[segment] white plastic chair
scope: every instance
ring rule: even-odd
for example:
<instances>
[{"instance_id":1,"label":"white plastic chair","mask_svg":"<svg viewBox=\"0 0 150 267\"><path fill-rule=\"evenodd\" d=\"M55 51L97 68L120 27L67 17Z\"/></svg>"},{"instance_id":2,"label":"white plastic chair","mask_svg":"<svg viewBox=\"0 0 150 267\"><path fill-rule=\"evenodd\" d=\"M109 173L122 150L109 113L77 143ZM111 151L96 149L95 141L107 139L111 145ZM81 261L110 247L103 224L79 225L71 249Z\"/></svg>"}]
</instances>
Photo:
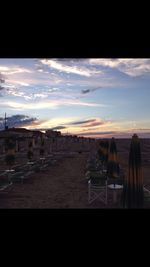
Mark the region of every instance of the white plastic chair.
<instances>
[{"instance_id":1,"label":"white plastic chair","mask_svg":"<svg viewBox=\"0 0 150 267\"><path fill-rule=\"evenodd\" d=\"M90 204L96 200L96 199L100 199L105 205L107 205L108 199L107 184L107 180L102 178L100 178L100 183L96 184L94 184L91 182L91 178L88 182L88 200L89 204Z\"/></svg>"}]
</instances>

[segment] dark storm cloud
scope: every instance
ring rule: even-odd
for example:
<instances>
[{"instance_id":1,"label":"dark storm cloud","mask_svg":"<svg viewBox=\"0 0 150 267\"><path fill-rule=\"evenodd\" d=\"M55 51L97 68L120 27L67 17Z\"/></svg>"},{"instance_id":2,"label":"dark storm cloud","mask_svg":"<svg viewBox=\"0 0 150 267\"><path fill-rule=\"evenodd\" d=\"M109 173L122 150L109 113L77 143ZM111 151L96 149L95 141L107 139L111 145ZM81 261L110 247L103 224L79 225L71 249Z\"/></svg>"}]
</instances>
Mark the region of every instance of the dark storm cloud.
<instances>
[{"instance_id":1,"label":"dark storm cloud","mask_svg":"<svg viewBox=\"0 0 150 267\"><path fill-rule=\"evenodd\" d=\"M3 90L4 88L4 87L0 85L0 90Z\"/></svg>"},{"instance_id":2,"label":"dark storm cloud","mask_svg":"<svg viewBox=\"0 0 150 267\"><path fill-rule=\"evenodd\" d=\"M90 119L92 120L79 121L69 123L69 125L77 125L84 124L88 123L95 122L95 119Z\"/></svg>"},{"instance_id":3,"label":"dark storm cloud","mask_svg":"<svg viewBox=\"0 0 150 267\"><path fill-rule=\"evenodd\" d=\"M0 72L0 83L4 83L5 81L4 77Z\"/></svg>"},{"instance_id":4,"label":"dark storm cloud","mask_svg":"<svg viewBox=\"0 0 150 267\"><path fill-rule=\"evenodd\" d=\"M103 125L107 122L102 121L98 121L94 120L94 121L87 125L83 125L82 127L91 127Z\"/></svg>"},{"instance_id":5,"label":"dark storm cloud","mask_svg":"<svg viewBox=\"0 0 150 267\"><path fill-rule=\"evenodd\" d=\"M133 130L138 131L150 131L150 129L148 128L135 128L137 129L132 129L133 132Z\"/></svg>"},{"instance_id":6,"label":"dark storm cloud","mask_svg":"<svg viewBox=\"0 0 150 267\"><path fill-rule=\"evenodd\" d=\"M0 72L0 91L4 90L4 87L1 85L6 82L5 81L4 77ZM0 98L2 96L0 93Z\"/></svg>"},{"instance_id":7,"label":"dark storm cloud","mask_svg":"<svg viewBox=\"0 0 150 267\"><path fill-rule=\"evenodd\" d=\"M82 92L82 94L85 94L90 93L91 90L89 89L83 89Z\"/></svg>"},{"instance_id":8,"label":"dark storm cloud","mask_svg":"<svg viewBox=\"0 0 150 267\"><path fill-rule=\"evenodd\" d=\"M69 123L68 125L75 125L85 127L91 127L103 125L107 123L107 121L105 121L94 119L89 119L91 120L78 121Z\"/></svg>"},{"instance_id":9,"label":"dark storm cloud","mask_svg":"<svg viewBox=\"0 0 150 267\"><path fill-rule=\"evenodd\" d=\"M0 91L2 92L5 88L4 87L0 85ZM3 96L0 92L0 97L2 97Z\"/></svg>"},{"instance_id":10,"label":"dark storm cloud","mask_svg":"<svg viewBox=\"0 0 150 267\"><path fill-rule=\"evenodd\" d=\"M68 127L64 126L57 126L50 129L53 130L57 130L66 129Z\"/></svg>"},{"instance_id":11,"label":"dark storm cloud","mask_svg":"<svg viewBox=\"0 0 150 267\"><path fill-rule=\"evenodd\" d=\"M105 132L84 132L79 134L79 135L83 134L81 135L93 135L91 136L100 135L111 134L115 134L118 132L112 131L107 131Z\"/></svg>"},{"instance_id":12,"label":"dark storm cloud","mask_svg":"<svg viewBox=\"0 0 150 267\"><path fill-rule=\"evenodd\" d=\"M86 58L56 58L52 60L58 61L65 62L86 62L89 60Z\"/></svg>"},{"instance_id":13,"label":"dark storm cloud","mask_svg":"<svg viewBox=\"0 0 150 267\"><path fill-rule=\"evenodd\" d=\"M14 127L19 127L29 125L33 123L33 122L37 120L36 118L31 117L24 115L23 115L17 114L19 115L15 115L8 117L7 118L7 125L9 128ZM0 118L0 130L4 129L4 118Z\"/></svg>"},{"instance_id":14,"label":"dark storm cloud","mask_svg":"<svg viewBox=\"0 0 150 267\"><path fill-rule=\"evenodd\" d=\"M1 91L5 89L3 85L2 87L0 84L0 91Z\"/></svg>"},{"instance_id":15,"label":"dark storm cloud","mask_svg":"<svg viewBox=\"0 0 150 267\"><path fill-rule=\"evenodd\" d=\"M84 89L81 91L83 95L84 94L85 94L96 91L97 90L103 88L99 86L99 87L94 88L90 89Z\"/></svg>"}]
</instances>

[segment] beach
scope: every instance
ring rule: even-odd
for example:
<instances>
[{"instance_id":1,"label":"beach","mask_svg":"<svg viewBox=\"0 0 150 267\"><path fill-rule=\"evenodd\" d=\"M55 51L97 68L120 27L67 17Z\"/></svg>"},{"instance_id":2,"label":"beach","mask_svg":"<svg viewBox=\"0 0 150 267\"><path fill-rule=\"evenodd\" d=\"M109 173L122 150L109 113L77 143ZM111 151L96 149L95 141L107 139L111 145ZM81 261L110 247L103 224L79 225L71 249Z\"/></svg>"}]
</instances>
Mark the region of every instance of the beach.
<instances>
[{"instance_id":1,"label":"beach","mask_svg":"<svg viewBox=\"0 0 150 267\"><path fill-rule=\"evenodd\" d=\"M45 208L48 209L57 209L59 208L64 209L68 208L75 209L107 208L122 208L120 203L113 205L112 197L112 192L113 191L109 190L108 195L108 204L107 206L102 202L98 199L89 205L88 200L88 183L85 177L86 167L87 160L89 156L89 152L83 152L81 153L75 152L72 157L60 157L54 165L50 166L45 170L38 172L34 173L23 183L15 183L5 192L0 192L0 208L11 209L15 208L16 209L20 208L22 209L26 208L41 209ZM150 139L141 139L142 165L143 171L144 183L149 183L150 181L149 175L150 169L150 158L149 154L150 148ZM129 153L130 139L123 140L121 139L116 140L118 154L118 158L121 165L124 170L126 175L128 170L128 159ZM150 208L150 203L145 204L145 208Z\"/></svg>"}]
</instances>

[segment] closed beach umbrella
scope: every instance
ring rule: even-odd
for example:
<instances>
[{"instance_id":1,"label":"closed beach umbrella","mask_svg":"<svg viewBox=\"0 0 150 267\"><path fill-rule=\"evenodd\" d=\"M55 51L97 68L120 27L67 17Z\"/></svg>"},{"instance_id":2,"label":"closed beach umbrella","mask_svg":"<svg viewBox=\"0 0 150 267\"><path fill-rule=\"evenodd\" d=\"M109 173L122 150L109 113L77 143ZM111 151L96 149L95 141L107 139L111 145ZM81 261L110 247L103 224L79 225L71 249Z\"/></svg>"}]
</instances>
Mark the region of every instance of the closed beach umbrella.
<instances>
[{"instance_id":1,"label":"closed beach umbrella","mask_svg":"<svg viewBox=\"0 0 150 267\"><path fill-rule=\"evenodd\" d=\"M99 144L98 152L98 156L100 160L103 160L103 141L101 140Z\"/></svg>"},{"instance_id":2,"label":"closed beach umbrella","mask_svg":"<svg viewBox=\"0 0 150 267\"><path fill-rule=\"evenodd\" d=\"M104 156L104 161L106 165L108 161L109 144L110 143L106 140L104 143L104 150L103 148Z\"/></svg>"},{"instance_id":3,"label":"closed beach umbrella","mask_svg":"<svg viewBox=\"0 0 150 267\"><path fill-rule=\"evenodd\" d=\"M99 157L103 164L107 164L108 156L109 142L107 141L102 140L101 142L100 140L100 144L98 152Z\"/></svg>"},{"instance_id":4,"label":"closed beach umbrella","mask_svg":"<svg viewBox=\"0 0 150 267\"><path fill-rule=\"evenodd\" d=\"M128 175L125 182L124 188L123 201L124 207L129 208L142 208L143 206L144 197L143 186L143 180L141 162L141 155L140 142L138 136L135 134L134 134L131 141L129 157L129 164Z\"/></svg>"},{"instance_id":5,"label":"closed beach umbrella","mask_svg":"<svg viewBox=\"0 0 150 267\"><path fill-rule=\"evenodd\" d=\"M117 178L119 175L119 164L117 158L117 150L116 143L114 138L112 138L111 141L109 150L108 163L107 167L108 177L111 178Z\"/></svg>"},{"instance_id":6,"label":"closed beach umbrella","mask_svg":"<svg viewBox=\"0 0 150 267\"><path fill-rule=\"evenodd\" d=\"M31 160L33 157L33 144L31 140L28 145L28 150L27 154L28 160Z\"/></svg>"},{"instance_id":7,"label":"closed beach umbrella","mask_svg":"<svg viewBox=\"0 0 150 267\"><path fill-rule=\"evenodd\" d=\"M7 148L7 153L5 159L6 163L9 167L10 170L12 168L10 167L14 164L15 160L15 145L13 141L14 140L9 139L11 140L7 140L7 144L6 142Z\"/></svg>"},{"instance_id":8,"label":"closed beach umbrella","mask_svg":"<svg viewBox=\"0 0 150 267\"><path fill-rule=\"evenodd\" d=\"M44 151L45 153L44 146L44 139L41 139L41 143L40 152L40 156L44 156Z\"/></svg>"}]
</instances>

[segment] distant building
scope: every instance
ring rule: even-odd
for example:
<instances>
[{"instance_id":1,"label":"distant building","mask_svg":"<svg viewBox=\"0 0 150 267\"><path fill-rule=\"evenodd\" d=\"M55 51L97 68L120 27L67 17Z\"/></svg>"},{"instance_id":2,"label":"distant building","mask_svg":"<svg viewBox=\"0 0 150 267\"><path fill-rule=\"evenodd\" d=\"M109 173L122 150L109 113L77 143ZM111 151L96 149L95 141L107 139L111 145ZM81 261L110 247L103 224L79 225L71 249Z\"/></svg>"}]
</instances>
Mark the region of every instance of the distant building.
<instances>
[{"instance_id":1,"label":"distant building","mask_svg":"<svg viewBox=\"0 0 150 267\"><path fill-rule=\"evenodd\" d=\"M43 133L39 131L29 130L28 130L24 128L8 128L8 129L1 131L0 132L0 138L12 137L21 138L29 138L40 137L45 134L43 134Z\"/></svg>"},{"instance_id":2,"label":"distant building","mask_svg":"<svg viewBox=\"0 0 150 267\"><path fill-rule=\"evenodd\" d=\"M45 134L47 137L52 137L52 138L61 136L61 132L59 131L47 130Z\"/></svg>"}]
</instances>

